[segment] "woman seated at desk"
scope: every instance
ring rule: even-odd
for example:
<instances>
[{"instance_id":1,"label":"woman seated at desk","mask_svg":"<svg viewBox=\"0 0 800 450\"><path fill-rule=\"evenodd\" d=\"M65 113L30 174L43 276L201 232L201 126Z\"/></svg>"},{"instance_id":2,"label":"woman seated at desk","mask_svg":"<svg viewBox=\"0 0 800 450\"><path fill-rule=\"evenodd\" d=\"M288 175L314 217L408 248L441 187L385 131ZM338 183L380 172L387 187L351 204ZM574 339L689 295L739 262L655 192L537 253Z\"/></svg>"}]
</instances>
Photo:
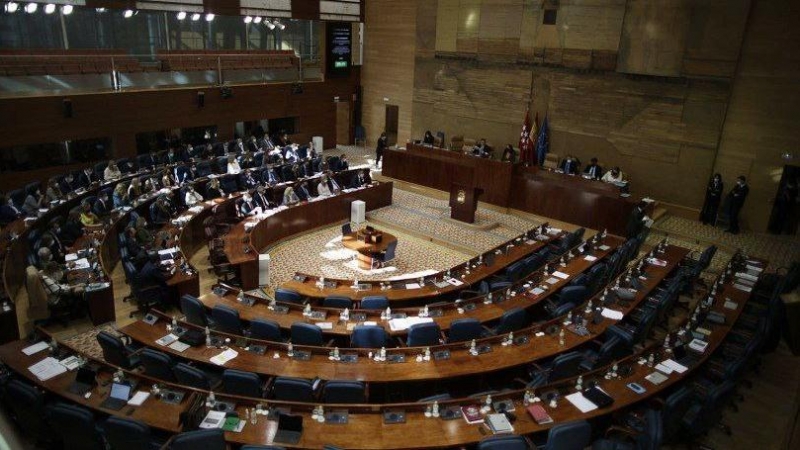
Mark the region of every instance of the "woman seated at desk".
<instances>
[{"instance_id":1,"label":"woman seated at desk","mask_svg":"<svg viewBox=\"0 0 800 450\"><path fill-rule=\"evenodd\" d=\"M205 201L201 194L196 191L193 185L189 185L186 192L184 201L187 206L191 207L199 203Z\"/></svg>"},{"instance_id":2,"label":"woman seated at desk","mask_svg":"<svg viewBox=\"0 0 800 450\"><path fill-rule=\"evenodd\" d=\"M115 188L112 195L113 204L114 208L120 208L129 205L129 201L127 193L127 185L123 182L119 182Z\"/></svg>"},{"instance_id":3,"label":"woman seated at desk","mask_svg":"<svg viewBox=\"0 0 800 450\"><path fill-rule=\"evenodd\" d=\"M299 203L300 199L295 192L293 187L289 186L285 190L283 194L283 198L282 205L286 206L290 206Z\"/></svg>"},{"instance_id":4,"label":"woman seated at desk","mask_svg":"<svg viewBox=\"0 0 800 450\"><path fill-rule=\"evenodd\" d=\"M84 201L81 206L80 219L81 224L86 227L98 227L103 225L99 217L92 211L90 203Z\"/></svg>"},{"instance_id":5,"label":"woman seated at desk","mask_svg":"<svg viewBox=\"0 0 800 450\"><path fill-rule=\"evenodd\" d=\"M624 174L619 167L614 167L609 171L604 174L601 179L603 182L612 183L621 183L625 182L625 178Z\"/></svg>"},{"instance_id":6,"label":"woman seated at desk","mask_svg":"<svg viewBox=\"0 0 800 450\"><path fill-rule=\"evenodd\" d=\"M331 191L328 185L328 177L325 175L323 175L320 180L317 186L317 192L319 196L327 197L332 195Z\"/></svg>"}]
</instances>

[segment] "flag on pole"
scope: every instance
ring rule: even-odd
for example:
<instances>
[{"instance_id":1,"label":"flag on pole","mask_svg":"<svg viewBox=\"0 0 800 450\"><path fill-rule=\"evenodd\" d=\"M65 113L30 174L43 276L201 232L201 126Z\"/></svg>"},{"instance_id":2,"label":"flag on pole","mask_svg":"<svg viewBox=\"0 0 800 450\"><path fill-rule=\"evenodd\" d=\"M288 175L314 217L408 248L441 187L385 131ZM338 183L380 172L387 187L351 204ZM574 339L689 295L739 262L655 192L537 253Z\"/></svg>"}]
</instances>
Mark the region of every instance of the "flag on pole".
<instances>
[{"instance_id":1,"label":"flag on pole","mask_svg":"<svg viewBox=\"0 0 800 450\"><path fill-rule=\"evenodd\" d=\"M535 131L531 134L531 122L529 112L529 108L526 112L519 143L520 153L520 161L527 166L533 164L534 146L534 142L532 136L535 136Z\"/></svg>"},{"instance_id":2,"label":"flag on pole","mask_svg":"<svg viewBox=\"0 0 800 450\"><path fill-rule=\"evenodd\" d=\"M536 153L539 165L543 164L545 157L549 150L549 132L548 119L546 115L539 132L538 137L536 144Z\"/></svg>"}]
</instances>

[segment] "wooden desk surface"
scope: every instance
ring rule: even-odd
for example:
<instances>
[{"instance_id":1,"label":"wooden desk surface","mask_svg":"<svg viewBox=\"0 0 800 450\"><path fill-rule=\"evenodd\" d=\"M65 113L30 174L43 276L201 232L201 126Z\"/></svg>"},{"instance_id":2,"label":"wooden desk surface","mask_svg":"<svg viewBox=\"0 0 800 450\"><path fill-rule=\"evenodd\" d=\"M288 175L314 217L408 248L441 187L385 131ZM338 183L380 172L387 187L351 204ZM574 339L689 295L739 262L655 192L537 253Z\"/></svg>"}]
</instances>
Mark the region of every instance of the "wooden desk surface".
<instances>
[{"instance_id":1,"label":"wooden desk surface","mask_svg":"<svg viewBox=\"0 0 800 450\"><path fill-rule=\"evenodd\" d=\"M347 248L362 253L367 254L385 252L391 242L397 242L397 238L393 235L385 231L381 231L382 237L381 242L377 243L365 242L363 235L356 231L342 236L342 245Z\"/></svg>"},{"instance_id":2,"label":"wooden desk surface","mask_svg":"<svg viewBox=\"0 0 800 450\"><path fill-rule=\"evenodd\" d=\"M452 321L465 318L476 318L484 324L498 319L507 311L514 308L528 308L543 301L566 285L578 275L585 272L595 264L600 263L622 243L622 238L607 236L603 243L609 247L605 250L596 250L592 255L598 259L589 261L582 257L577 257L568 262L566 267L559 267L559 271L568 275L565 279L558 278L556 284L548 284L548 290L537 296L531 294L515 296L499 303L484 304L483 297L466 300L458 304L451 302L436 305L434 309L441 311L441 315L432 318L444 332L448 330ZM206 307L211 308L218 304L223 304L239 311L240 317L248 321L258 318L265 318L275 321L284 329L289 329L293 323L300 322L313 323L321 321L332 322L333 328L322 332L334 336L351 336L355 322L343 322L338 319L342 309L315 306L314 311L326 312L326 318L315 321L303 316L303 306L294 304L283 304L289 308L288 314L281 314L269 309L265 302L259 301L252 306L246 306L239 302L235 293L219 296L212 292L199 297ZM407 329L395 331L390 329L388 322L380 320L381 311L371 310L352 310L356 312L366 314L368 321L374 321L385 328L391 336L403 336L409 333ZM515 291L524 291L523 284L534 282L534 286L543 282L540 269L530 276L514 285ZM394 313L405 313L411 318L419 313L419 308L392 308ZM468 311L463 308L468 304L475 304L475 309ZM494 292L496 298L501 297L505 289Z\"/></svg>"},{"instance_id":3,"label":"wooden desk surface","mask_svg":"<svg viewBox=\"0 0 800 450\"><path fill-rule=\"evenodd\" d=\"M564 234L552 235L548 234L545 241L524 241L519 237L510 240L506 243L484 254L494 254L494 264L490 266L483 264L477 267L475 258L450 269L452 276L461 280L463 284L456 286L451 284L442 288L429 284L419 288L399 288L382 289L379 281L364 282L371 285L371 289L359 290L355 291L347 281L325 279L337 283L336 287L326 287L322 288L317 285L318 277L308 275L305 281L290 280L284 283L281 287L296 291L305 297L316 299L322 299L329 296L343 296L356 300L360 300L367 296L386 296L390 302L396 305L405 302L420 301L425 302L429 299L454 293L475 284L501 271L505 270L507 266L536 252L546 245L561 237ZM439 272L434 276L441 278L445 277L445 272ZM413 278L409 283L417 282Z\"/></svg>"}]
</instances>

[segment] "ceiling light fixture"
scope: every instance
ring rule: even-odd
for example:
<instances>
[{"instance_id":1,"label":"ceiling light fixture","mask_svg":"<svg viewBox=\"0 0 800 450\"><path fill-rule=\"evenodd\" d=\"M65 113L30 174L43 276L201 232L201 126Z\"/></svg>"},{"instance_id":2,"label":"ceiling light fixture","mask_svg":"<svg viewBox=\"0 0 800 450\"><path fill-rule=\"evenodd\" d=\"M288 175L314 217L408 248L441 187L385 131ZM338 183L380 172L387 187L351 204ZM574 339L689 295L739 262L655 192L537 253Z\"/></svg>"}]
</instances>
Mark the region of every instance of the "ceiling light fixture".
<instances>
[{"instance_id":1,"label":"ceiling light fixture","mask_svg":"<svg viewBox=\"0 0 800 450\"><path fill-rule=\"evenodd\" d=\"M253 17L251 16L246 16L244 19L244 23L248 24L252 22L253 21Z\"/></svg>"},{"instance_id":2,"label":"ceiling light fixture","mask_svg":"<svg viewBox=\"0 0 800 450\"><path fill-rule=\"evenodd\" d=\"M10 2L6 4L4 8L7 13L15 13L19 8L19 4L15 2Z\"/></svg>"},{"instance_id":3,"label":"ceiling light fixture","mask_svg":"<svg viewBox=\"0 0 800 450\"><path fill-rule=\"evenodd\" d=\"M128 9L123 12L123 17L125 18L129 18L133 16L134 15L134 11L130 9Z\"/></svg>"},{"instance_id":4,"label":"ceiling light fixture","mask_svg":"<svg viewBox=\"0 0 800 450\"><path fill-rule=\"evenodd\" d=\"M215 16L213 13L209 13L205 15L205 20L208 22L210 22L214 20Z\"/></svg>"},{"instance_id":5,"label":"ceiling light fixture","mask_svg":"<svg viewBox=\"0 0 800 450\"><path fill-rule=\"evenodd\" d=\"M192 21L198 21L200 19L201 15L198 13L196 13L192 15L191 18Z\"/></svg>"},{"instance_id":6,"label":"ceiling light fixture","mask_svg":"<svg viewBox=\"0 0 800 450\"><path fill-rule=\"evenodd\" d=\"M264 22L267 28L271 29L269 30L274 30L275 28L275 24L270 21L269 19L265 19L265 22Z\"/></svg>"},{"instance_id":7,"label":"ceiling light fixture","mask_svg":"<svg viewBox=\"0 0 800 450\"><path fill-rule=\"evenodd\" d=\"M31 2L26 5L24 9L26 13L27 13L31 14L36 12L38 8L38 4Z\"/></svg>"},{"instance_id":8,"label":"ceiling light fixture","mask_svg":"<svg viewBox=\"0 0 800 450\"><path fill-rule=\"evenodd\" d=\"M73 5L64 5L61 7L61 11L63 15L70 15L73 11L74 8Z\"/></svg>"},{"instance_id":9,"label":"ceiling light fixture","mask_svg":"<svg viewBox=\"0 0 800 450\"><path fill-rule=\"evenodd\" d=\"M254 23L257 24L261 23L262 21L262 17L258 16L256 16L253 20Z\"/></svg>"},{"instance_id":10,"label":"ceiling light fixture","mask_svg":"<svg viewBox=\"0 0 800 450\"><path fill-rule=\"evenodd\" d=\"M47 14L52 14L56 9L56 5L51 3L50 4L46 4L44 8L44 12Z\"/></svg>"},{"instance_id":11,"label":"ceiling light fixture","mask_svg":"<svg viewBox=\"0 0 800 450\"><path fill-rule=\"evenodd\" d=\"M181 21L185 19L187 15L187 13L183 11L181 11L176 14L177 20Z\"/></svg>"}]
</instances>

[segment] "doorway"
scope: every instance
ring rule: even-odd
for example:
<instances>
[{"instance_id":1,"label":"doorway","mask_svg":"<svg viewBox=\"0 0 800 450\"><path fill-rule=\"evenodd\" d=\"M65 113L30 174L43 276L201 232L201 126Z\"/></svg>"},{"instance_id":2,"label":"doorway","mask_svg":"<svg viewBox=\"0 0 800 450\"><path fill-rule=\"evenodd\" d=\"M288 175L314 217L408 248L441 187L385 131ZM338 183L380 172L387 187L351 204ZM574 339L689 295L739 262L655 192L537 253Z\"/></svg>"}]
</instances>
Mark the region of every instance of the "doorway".
<instances>
[{"instance_id":1,"label":"doorway","mask_svg":"<svg viewBox=\"0 0 800 450\"><path fill-rule=\"evenodd\" d=\"M800 204L798 204L798 185L800 182L800 166L785 165L775 198L770 218L768 229L770 233L796 235L798 231L798 226L800 223Z\"/></svg>"},{"instance_id":2,"label":"doorway","mask_svg":"<svg viewBox=\"0 0 800 450\"><path fill-rule=\"evenodd\" d=\"M387 146L393 146L397 144L398 125L399 115L399 106L395 105L390 105L386 104L385 121L385 126L384 128L387 135Z\"/></svg>"}]
</instances>

